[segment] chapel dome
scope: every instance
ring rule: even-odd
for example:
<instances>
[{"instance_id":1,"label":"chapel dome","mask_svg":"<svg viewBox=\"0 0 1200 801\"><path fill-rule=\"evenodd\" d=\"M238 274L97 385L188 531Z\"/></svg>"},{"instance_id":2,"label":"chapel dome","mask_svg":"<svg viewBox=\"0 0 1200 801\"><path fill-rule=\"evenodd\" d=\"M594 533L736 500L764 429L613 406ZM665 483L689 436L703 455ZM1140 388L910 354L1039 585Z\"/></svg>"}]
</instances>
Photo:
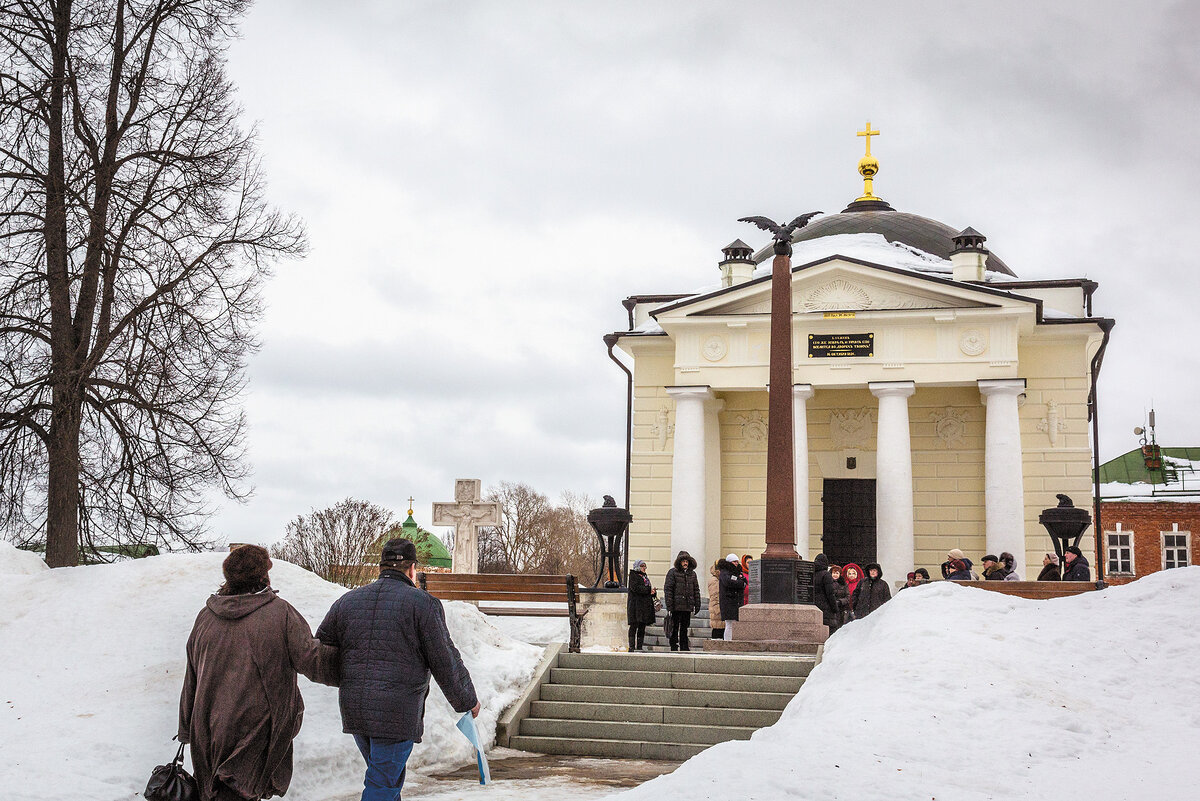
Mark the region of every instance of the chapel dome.
<instances>
[{"instance_id":1,"label":"chapel dome","mask_svg":"<svg viewBox=\"0 0 1200 801\"><path fill-rule=\"evenodd\" d=\"M843 234L877 233L890 242L898 242L947 260L955 246L953 240L959 231L941 222L914 214L897 211L881 199L855 201L840 213L819 216L793 234L792 243L808 241L822 237ZM998 256L989 252L986 263L986 270L1016 276Z\"/></svg>"}]
</instances>

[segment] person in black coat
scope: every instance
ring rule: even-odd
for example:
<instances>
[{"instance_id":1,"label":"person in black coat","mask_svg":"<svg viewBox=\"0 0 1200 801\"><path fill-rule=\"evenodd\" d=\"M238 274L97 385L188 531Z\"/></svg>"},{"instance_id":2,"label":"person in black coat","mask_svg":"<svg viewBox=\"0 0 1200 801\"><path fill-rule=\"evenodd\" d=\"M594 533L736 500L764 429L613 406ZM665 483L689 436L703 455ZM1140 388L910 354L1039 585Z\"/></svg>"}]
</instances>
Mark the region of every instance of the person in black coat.
<instances>
[{"instance_id":1,"label":"person in black coat","mask_svg":"<svg viewBox=\"0 0 1200 801\"><path fill-rule=\"evenodd\" d=\"M877 563L871 563L866 566L866 577L860 581L855 590L853 601L853 607L855 619L861 618L876 610L891 598L890 589L882 576L881 566Z\"/></svg>"},{"instance_id":2,"label":"person in black coat","mask_svg":"<svg viewBox=\"0 0 1200 801\"><path fill-rule=\"evenodd\" d=\"M1058 556L1055 554L1044 554L1043 567L1037 578L1037 581L1061 581L1061 573Z\"/></svg>"},{"instance_id":3,"label":"person in black coat","mask_svg":"<svg viewBox=\"0 0 1200 801\"><path fill-rule=\"evenodd\" d=\"M1079 548L1075 546L1069 546L1065 552L1066 568L1062 577L1062 581L1091 581L1090 564Z\"/></svg>"},{"instance_id":4,"label":"person in black coat","mask_svg":"<svg viewBox=\"0 0 1200 801\"><path fill-rule=\"evenodd\" d=\"M629 648L630 652L644 650L644 641L646 626L655 622L654 596L656 592L645 573L646 563L639 559L634 562L629 574L629 590L627 604L627 620L629 627Z\"/></svg>"},{"instance_id":5,"label":"person in black coat","mask_svg":"<svg viewBox=\"0 0 1200 801\"><path fill-rule=\"evenodd\" d=\"M668 572L664 582L664 609L671 617L672 624L670 632L669 641L671 651L690 651L688 632L691 616L699 612L701 597L696 573L697 561L686 551L681 550L677 556L673 566Z\"/></svg>"},{"instance_id":6,"label":"person in black coat","mask_svg":"<svg viewBox=\"0 0 1200 801\"><path fill-rule=\"evenodd\" d=\"M956 581L972 581L973 577L967 564L964 560L958 559L954 559L950 561L948 566L949 572L946 576L947 580Z\"/></svg>"},{"instance_id":7,"label":"person in black coat","mask_svg":"<svg viewBox=\"0 0 1200 801\"><path fill-rule=\"evenodd\" d=\"M842 574L842 568L837 565L830 565L830 572L834 596L833 613L833 625L830 629L830 634L853 619L849 592Z\"/></svg>"},{"instance_id":8,"label":"person in black coat","mask_svg":"<svg viewBox=\"0 0 1200 801\"><path fill-rule=\"evenodd\" d=\"M824 625L828 627L831 634L837 627L837 594L835 588L835 581L831 574L829 561L825 553L819 553L814 560L813 589L813 596L814 604L821 610Z\"/></svg>"},{"instance_id":9,"label":"person in black coat","mask_svg":"<svg viewBox=\"0 0 1200 801\"><path fill-rule=\"evenodd\" d=\"M448 632L442 602L415 586L417 551L411 540L396 538L388 541L382 549L380 577L371 584L345 592L332 606L317 631L317 639L340 650L340 675L339 702L344 732L352 735L367 764L365 784L368 789L399 796L405 777L405 766L414 744L420 742L431 673L454 711L478 716L480 705L471 678Z\"/></svg>"},{"instance_id":10,"label":"person in black coat","mask_svg":"<svg viewBox=\"0 0 1200 801\"><path fill-rule=\"evenodd\" d=\"M720 600L719 604L722 618L725 623L724 639L728 640L732 639L733 623L738 620L740 608L743 604L747 580L742 571L741 565L736 555L731 553L725 559L718 561L718 580Z\"/></svg>"}]
</instances>

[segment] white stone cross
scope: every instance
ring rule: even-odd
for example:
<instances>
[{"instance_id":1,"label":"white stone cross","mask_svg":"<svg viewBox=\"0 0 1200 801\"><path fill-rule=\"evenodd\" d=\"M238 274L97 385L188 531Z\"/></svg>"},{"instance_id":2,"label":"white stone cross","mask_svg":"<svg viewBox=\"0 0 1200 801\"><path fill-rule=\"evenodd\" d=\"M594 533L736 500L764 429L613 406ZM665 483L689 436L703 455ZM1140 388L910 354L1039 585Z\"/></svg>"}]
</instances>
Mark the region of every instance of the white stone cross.
<instances>
[{"instance_id":1,"label":"white stone cross","mask_svg":"<svg viewBox=\"0 0 1200 801\"><path fill-rule=\"evenodd\" d=\"M478 573L478 527L500 525L501 517L500 504L495 502L481 502L481 481L477 479L456 479L455 484L455 502L437 502L433 506L433 526L453 526L455 530L452 572L457 573Z\"/></svg>"}]
</instances>

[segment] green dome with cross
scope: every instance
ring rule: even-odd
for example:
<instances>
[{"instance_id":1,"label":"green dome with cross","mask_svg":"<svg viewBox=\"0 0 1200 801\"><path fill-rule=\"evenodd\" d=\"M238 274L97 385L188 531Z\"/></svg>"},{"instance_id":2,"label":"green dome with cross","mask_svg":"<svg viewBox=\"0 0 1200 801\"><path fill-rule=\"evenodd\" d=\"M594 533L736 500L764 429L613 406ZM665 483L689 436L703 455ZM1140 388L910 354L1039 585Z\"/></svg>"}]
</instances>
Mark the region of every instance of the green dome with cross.
<instances>
[{"instance_id":1,"label":"green dome with cross","mask_svg":"<svg viewBox=\"0 0 1200 801\"><path fill-rule=\"evenodd\" d=\"M411 540L416 547L419 565L452 568L452 556L438 537L432 533L420 527L413 518L412 499L410 499L410 505L407 518L401 526L392 528L385 537L385 541L394 537L400 537Z\"/></svg>"}]
</instances>

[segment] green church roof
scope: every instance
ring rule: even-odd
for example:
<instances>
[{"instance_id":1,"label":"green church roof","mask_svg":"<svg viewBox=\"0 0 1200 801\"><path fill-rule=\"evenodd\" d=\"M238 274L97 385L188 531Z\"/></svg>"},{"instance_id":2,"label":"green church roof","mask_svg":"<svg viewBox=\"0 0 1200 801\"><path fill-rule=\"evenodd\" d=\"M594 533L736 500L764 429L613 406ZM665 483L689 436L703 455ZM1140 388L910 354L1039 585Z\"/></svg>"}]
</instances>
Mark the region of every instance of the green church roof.
<instances>
[{"instance_id":1,"label":"green church roof","mask_svg":"<svg viewBox=\"0 0 1200 801\"><path fill-rule=\"evenodd\" d=\"M437 536L421 528L415 521L409 509L409 515L400 528L398 534L393 530L390 536L398 536L411 540L417 548L418 564L448 568L452 567L452 559L451 555L445 546Z\"/></svg>"}]
</instances>

